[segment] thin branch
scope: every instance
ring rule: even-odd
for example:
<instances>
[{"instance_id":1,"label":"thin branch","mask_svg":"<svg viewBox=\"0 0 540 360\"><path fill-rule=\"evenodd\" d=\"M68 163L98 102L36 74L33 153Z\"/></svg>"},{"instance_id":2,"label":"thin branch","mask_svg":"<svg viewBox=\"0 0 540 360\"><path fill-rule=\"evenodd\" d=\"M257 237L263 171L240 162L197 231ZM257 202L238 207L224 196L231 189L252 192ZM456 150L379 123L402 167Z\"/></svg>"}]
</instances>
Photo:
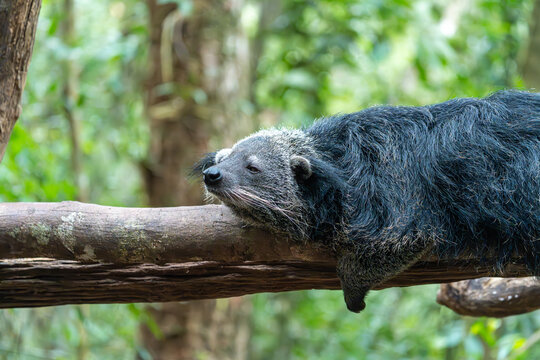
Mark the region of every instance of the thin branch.
<instances>
[{"instance_id":1,"label":"thin branch","mask_svg":"<svg viewBox=\"0 0 540 360\"><path fill-rule=\"evenodd\" d=\"M523 278L484 278L462 281L454 283L442 285L437 295L437 301L442 305L446 306L461 315L478 316L503 317L525 313L540 309L540 279L535 277L527 277Z\"/></svg>"}]
</instances>

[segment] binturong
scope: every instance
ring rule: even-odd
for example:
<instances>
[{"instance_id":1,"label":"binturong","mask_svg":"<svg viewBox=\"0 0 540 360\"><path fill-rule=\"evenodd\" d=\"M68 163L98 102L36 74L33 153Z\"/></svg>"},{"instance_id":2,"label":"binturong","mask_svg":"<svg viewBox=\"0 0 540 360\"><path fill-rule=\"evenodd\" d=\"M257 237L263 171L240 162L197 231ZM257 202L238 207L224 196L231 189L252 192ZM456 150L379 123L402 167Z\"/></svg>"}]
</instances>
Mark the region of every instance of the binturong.
<instances>
[{"instance_id":1,"label":"binturong","mask_svg":"<svg viewBox=\"0 0 540 360\"><path fill-rule=\"evenodd\" d=\"M208 154L194 168L202 175L207 191L218 198L246 222L301 241L319 242L333 249L337 258L337 270L348 309L355 312L364 310L366 293L378 284L404 270L429 252L443 258L462 256L475 256L492 265L494 275L516 257L525 262L532 275L540 276L540 94L515 91L501 91L482 99L462 98L423 107L377 106L355 113L325 118L302 130L273 129L260 131L238 142L231 148Z\"/></svg>"}]
</instances>

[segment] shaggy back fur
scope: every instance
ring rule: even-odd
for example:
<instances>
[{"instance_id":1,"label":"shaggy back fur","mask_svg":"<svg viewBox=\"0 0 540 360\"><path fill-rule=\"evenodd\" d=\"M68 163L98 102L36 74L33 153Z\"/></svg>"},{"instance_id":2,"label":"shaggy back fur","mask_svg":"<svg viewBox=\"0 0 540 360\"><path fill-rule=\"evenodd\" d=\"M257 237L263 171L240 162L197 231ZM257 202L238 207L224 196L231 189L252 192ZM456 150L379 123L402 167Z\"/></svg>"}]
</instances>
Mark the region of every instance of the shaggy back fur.
<instances>
[{"instance_id":1,"label":"shaggy back fur","mask_svg":"<svg viewBox=\"0 0 540 360\"><path fill-rule=\"evenodd\" d=\"M412 264L428 250L433 249L442 257L468 253L492 262L496 269L501 269L515 256L522 256L532 274L540 275L540 94L503 90L483 99L465 98L423 107L375 106L356 113L326 118L303 130L268 130L257 133L239 142L230 150L222 151L222 156L210 155L199 164L199 171L215 165L224 175L219 187L207 186L208 190L229 205L237 214L254 224L298 238L326 243L334 248L338 257L338 270L349 309L357 311L364 307L363 298L369 289ZM256 160L258 172L246 172L246 164Z\"/></svg>"}]
</instances>

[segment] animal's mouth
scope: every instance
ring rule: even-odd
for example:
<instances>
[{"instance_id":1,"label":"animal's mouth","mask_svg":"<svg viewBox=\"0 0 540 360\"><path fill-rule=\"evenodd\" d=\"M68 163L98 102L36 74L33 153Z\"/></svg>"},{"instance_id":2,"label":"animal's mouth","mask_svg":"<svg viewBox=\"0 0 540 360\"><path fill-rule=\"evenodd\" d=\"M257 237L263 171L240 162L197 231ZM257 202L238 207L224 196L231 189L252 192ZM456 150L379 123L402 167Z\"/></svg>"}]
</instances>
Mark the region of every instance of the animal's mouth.
<instances>
[{"instance_id":1,"label":"animal's mouth","mask_svg":"<svg viewBox=\"0 0 540 360\"><path fill-rule=\"evenodd\" d=\"M209 198L213 197L223 202L227 205L230 205L244 208L248 207L246 203L241 201L241 198L237 195L236 195L235 191L224 189L206 186L207 194Z\"/></svg>"},{"instance_id":2,"label":"animal's mouth","mask_svg":"<svg viewBox=\"0 0 540 360\"><path fill-rule=\"evenodd\" d=\"M270 222L279 223L281 228L287 226L293 229L304 237L308 226L304 219L297 216L300 211L298 208L291 207L290 204L277 204L262 197L241 186L233 188L219 188L207 187L207 193L219 199L233 210L241 213L241 217L256 225L264 225Z\"/></svg>"},{"instance_id":3,"label":"animal's mouth","mask_svg":"<svg viewBox=\"0 0 540 360\"><path fill-rule=\"evenodd\" d=\"M269 201L262 198L243 187L226 188L220 187L221 188L209 187L207 185L207 191L212 195L227 205L243 209L249 209L267 212L269 209L278 208Z\"/></svg>"}]
</instances>

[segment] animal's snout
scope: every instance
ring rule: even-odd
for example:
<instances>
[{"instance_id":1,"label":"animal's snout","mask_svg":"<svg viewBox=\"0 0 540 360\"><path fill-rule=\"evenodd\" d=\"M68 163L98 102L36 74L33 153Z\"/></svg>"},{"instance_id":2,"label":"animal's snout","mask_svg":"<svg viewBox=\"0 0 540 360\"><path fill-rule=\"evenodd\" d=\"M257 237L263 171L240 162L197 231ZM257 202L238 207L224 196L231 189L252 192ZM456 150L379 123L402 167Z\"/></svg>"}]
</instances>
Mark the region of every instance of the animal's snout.
<instances>
[{"instance_id":1,"label":"animal's snout","mask_svg":"<svg viewBox=\"0 0 540 360\"><path fill-rule=\"evenodd\" d=\"M203 178L206 185L215 185L219 183L222 179L222 175L218 167L214 166L211 167L203 171Z\"/></svg>"}]
</instances>

